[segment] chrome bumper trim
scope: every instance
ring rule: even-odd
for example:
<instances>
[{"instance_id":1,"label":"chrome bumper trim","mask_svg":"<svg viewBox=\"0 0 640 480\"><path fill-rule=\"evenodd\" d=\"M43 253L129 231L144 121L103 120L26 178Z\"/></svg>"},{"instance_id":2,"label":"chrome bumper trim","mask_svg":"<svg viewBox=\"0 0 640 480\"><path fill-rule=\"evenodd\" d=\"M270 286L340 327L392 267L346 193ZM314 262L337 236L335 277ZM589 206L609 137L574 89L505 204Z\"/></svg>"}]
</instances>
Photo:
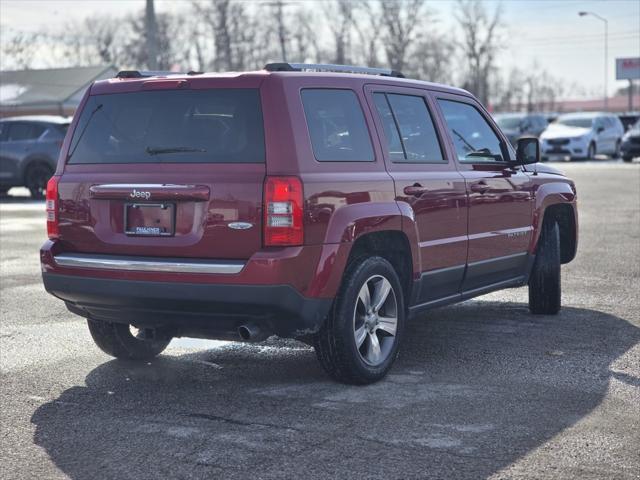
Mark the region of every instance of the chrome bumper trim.
<instances>
[{"instance_id":1,"label":"chrome bumper trim","mask_svg":"<svg viewBox=\"0 0 640 480\"><path fill-rule=\"evenodd\" d=\"M71 254L62 254L54 257L56 264L62 267L103 269L114 270L160 272L219 274L235 274L240 272L246 264L242 262L214 262L198 260L170 259L165 260L147 259L143 257L117 257L105 255Z\"/></svg>"}]
</instances>

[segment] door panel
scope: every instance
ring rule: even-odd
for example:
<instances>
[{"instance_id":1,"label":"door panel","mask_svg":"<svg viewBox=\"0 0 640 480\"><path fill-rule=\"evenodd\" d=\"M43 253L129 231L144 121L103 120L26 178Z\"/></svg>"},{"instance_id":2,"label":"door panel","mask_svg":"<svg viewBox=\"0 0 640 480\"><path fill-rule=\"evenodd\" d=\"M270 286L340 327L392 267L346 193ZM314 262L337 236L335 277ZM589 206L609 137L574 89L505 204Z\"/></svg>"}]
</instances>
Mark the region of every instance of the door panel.
<instances>
[{"instance_id":1,"label":"door panel","mask_svg":"<svg viewBox=\"0 0 640 480\"><path fill-rule=\"evenodd\" d=\"M468 196L468 247L467 270L462 288L464 292L524 275L527 262L527 250L532 234L533 185L529 176L520 169L504 161L510 154L506 142L481 107L470 98L451 95L437 95L439 111L447 125L448 138L455 150L460 172L465 180Z\"/></svg>"},{"instance_id":2,"label":"door panel","mask_svg":"<svg viewBox=\"0 0 640 480\"><path fill-rule=\"evenodd\" d=\"M459 294L467 257L467 197L464 177L456 170L449 147L436 132L439 124L432 112L433 107L425 90L370 85L365 89L383 148L386 166L395 183L396 201L408 204L414 212L417 226L421 261L420 288L415 298L417 304L430 302Z\"/></svg>"}]
</instances>

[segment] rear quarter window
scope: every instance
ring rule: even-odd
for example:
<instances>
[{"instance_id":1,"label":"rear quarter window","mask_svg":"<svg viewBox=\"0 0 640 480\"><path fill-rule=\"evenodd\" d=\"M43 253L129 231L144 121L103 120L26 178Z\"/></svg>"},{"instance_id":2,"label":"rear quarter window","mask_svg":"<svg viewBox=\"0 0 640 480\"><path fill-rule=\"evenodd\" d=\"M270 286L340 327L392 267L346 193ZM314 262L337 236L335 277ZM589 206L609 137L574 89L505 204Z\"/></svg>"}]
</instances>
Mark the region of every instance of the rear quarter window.
<instances>
[{"instance_id":1,"label":"rear quarter window","mask_svg":"<svg viewBox=\"0 0 640 480\"><path fill-rule=\"evenodd\" d=\"M157 163L263 163L265 156L263 121L258 89L210 89L206 90L167 90L101 95L91 96L84 108L74 132L68 155L68 164Z\"/></svg>"},{"instance_id":2,"label":"rear quarter window","mask_svg":"<svg viewBox=\"0 0 640 480\"><path fill-rule=\"evenodd\" d=\"M308 128L314 155L317 161L338 161L343 162L374 161L374 155L370 137L361 106L353 90L333 89L305 89L301 91L301 96Z\"/></svg>"}]
</instances>

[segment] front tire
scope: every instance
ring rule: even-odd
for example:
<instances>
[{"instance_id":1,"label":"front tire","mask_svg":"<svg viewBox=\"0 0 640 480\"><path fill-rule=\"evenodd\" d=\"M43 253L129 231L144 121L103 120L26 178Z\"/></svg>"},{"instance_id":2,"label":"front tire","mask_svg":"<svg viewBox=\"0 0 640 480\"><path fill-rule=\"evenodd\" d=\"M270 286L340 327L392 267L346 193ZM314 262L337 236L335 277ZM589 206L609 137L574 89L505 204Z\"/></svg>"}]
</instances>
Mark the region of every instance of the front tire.
<instances>
[{"instance_id":1,"label":"front tire","mask_svg":"<svg viewBox=\"0 0 640 480\"><path fill-rule=\"evenodd\" d=\"M399 278L391 264L382 257L375 256L351 262L346 271L340 289L325 323L315 338L314 345L319 362L326 372L337 381L349 384L368 384L381 380L388 372L396 359L405 324L405 314L404 297Z\"/></svg>"},{"instance_id":2,"label":"front tire","mask_svg":"<svg viewBox=\"0 0 640 480\"><path fill-rule=\"evenodd\" d=\"M623 161L628 163L632 162L633 158L632 156L624 156L623 159Z\"/></svg>"},{"instance_id":3,"label":"front tire","mask_svg":"<svg viewBox=\"0 0 640 480\"><path fill-rule=\"evenodd\" d=\"M135 360L139 361L152 359L164 351L170 342L172 338L160 338L156 335L150 338L148 330L140 330L135 333L131 331L131 327L127 324L112 323L92 320L88 319L88 326L92 337L97 346L105 353L118 359Z\"/></svg>"},{"instance_id":4,"label":"front tire","mask_svg":"<svg viewBox=\"0 0 640 480\"><path fill-rule=\"evenodd\" d=\"M529 308L531 313L552 315L558 313L561 307L561 266L559 225L554 221L544 221L538 245L534 266L529 281Z\"/></svg>"},{"instance_id":5,"label":"front tire","mask_svg":"<svg viewBox=\"0 0 640 480\"><path fill-rule=\"evenodd\" d=\"M593 143L590 143L587 152L587 160L591 160L595 159L596 153L597 152L595 143L591 142Z\"/></svg>"}]
</instances>

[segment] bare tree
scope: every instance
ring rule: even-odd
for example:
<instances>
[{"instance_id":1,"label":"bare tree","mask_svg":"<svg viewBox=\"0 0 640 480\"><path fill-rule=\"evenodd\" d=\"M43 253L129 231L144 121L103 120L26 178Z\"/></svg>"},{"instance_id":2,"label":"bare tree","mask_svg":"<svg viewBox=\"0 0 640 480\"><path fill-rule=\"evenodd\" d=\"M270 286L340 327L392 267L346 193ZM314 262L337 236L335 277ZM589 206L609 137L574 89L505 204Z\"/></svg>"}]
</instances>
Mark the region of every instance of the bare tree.
<instances>
[{"instance_id":1,"label":"bare tree","mask_svg":"<svg viewBox=\"0 0 640 480\"><path fill-rule=\"evenodd\" d=\"M211 67L216 71L232 70L233 59L232 56L232 42L230 32L230 9L232 4L232 0L212 0L207 4L193 3L193 7L197 15L201 16L209 27L214 46L214 57L211 63Z\"/></svg>"},{"instance_id":2,"label":"bare tree","mask_svg":"<svg viewBox=\"0 0 640 480\"><path fill-rule=\"evenodd\" d=\"M334 0L324 3L324 11L326 18L329 18L328 26L332 36L334 45L333 54L330 61L337 64L346 64L351 62L351 55L352 33L354 25L354 14L357 4L351 0Z\"/></svg>"},{"instance_id":3,"label":"bare tree","mask_svg":"<svg viewBox=\"0 0 640 480\"><path fill-rule=\"evenodd\" d=\"M463 40L459 44L467 64L467 71L464 86L478 97L483 103L487 103L489 99L489 93L490 78L495 69L495 59L500 47L499 35L501 26L501 11L498 5L492 15L488 14L484 4L479 0L459 0L456 19L462 31Z\"/></svg>"},{"instance_id":4,"label":"bare tree","mask_svg":"<svg viewBox=\"0 0 640 480\"><path fill-rule=\"evenodd\" d=\"M409 56L409 67L405 69L405 73L413 77L429 81L446 83L450 82L451 74L451 64L455 47L452 41L448 38L431 31L416 42Z\"/></svg>"},{"instance_id":5,"label":"bare tree","mask_svg":"<svg viewBox=\"0 0 640 480\"><path fill-rule=\"evenodd\" d=\"M383 18L380 12L376 9L376 5L372 2L368 0L362 0L357 3L357 10L354 16L355 20L353 24L358 40L358 61L370 67L377 67L381 64L379 56L380 44L383 22Z\"/></svg>"},{"instance_id":6,"label":"bare tree","mask_svg":"<svg viewBox=\"0 0 640 480\"><path fill-rule=\"evenodd\" d=\"M407 0L403 1L391 0L382 0L381 4L383 27L384 32L383 37L388 64L395 70L402 70L407 62L410 47L416 39L418 22L424 22L426 14L424 7L424 0Z\"/></svg>"},{"instance_id":7,"label":"bare tree","mask_svg":"<svg viewBox=\"0 0 640 480\"><path fill-rule=\"evenodd\" d=\"M265 4L272 7L272 17L275 24L275 32L280 51L281 62L287 62L287 48L289 40L289 34L286 22L284 9L288 4L281 0L276 0Z\"/></svg>"},{"instance_id":8,"label":"bare tree","mask_svg":"<svg viewBox=\"0 0 640 480\"><path fill-rule=\"evenodd\" d=\"M314 18L313 12L306 8L297 8L293 15L291 31L291 44L292 60L303 62L320 62L322 56L316 32L317 28Z\"/></svg>"},{"instance_id":9,"label":"bare tree","mask_svg":"<svg viewBox=\"0 0 640 480\"><path fill-rule=\"evenodd\" d=\"M2 43L0 51L0 69L4 70L13 69L28 69L32 67L42 35L37 33L29 33L12 31L8 28L3 27L2 38Z\"/></svg>"}]
</instances>

